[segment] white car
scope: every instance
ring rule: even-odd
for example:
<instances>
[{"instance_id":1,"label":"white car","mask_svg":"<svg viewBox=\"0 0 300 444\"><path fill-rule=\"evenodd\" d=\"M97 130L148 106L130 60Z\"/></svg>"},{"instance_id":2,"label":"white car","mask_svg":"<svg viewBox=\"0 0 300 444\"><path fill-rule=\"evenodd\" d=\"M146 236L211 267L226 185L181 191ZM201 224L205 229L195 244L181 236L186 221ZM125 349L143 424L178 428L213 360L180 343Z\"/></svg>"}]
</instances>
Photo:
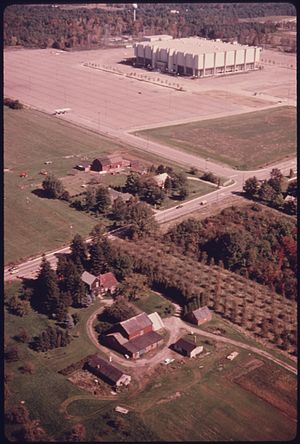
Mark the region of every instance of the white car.
<instances>
[{"instance_id":1,"label":"white car","mask_svg":"<svg viewBox=\"0 0 300 444\"><path fill-rule=\"evenodd\" d=\"M167 365L175 361L175 359L173 358L166 358L163 362L164 365Z\"/></svg>"}]
</instances>

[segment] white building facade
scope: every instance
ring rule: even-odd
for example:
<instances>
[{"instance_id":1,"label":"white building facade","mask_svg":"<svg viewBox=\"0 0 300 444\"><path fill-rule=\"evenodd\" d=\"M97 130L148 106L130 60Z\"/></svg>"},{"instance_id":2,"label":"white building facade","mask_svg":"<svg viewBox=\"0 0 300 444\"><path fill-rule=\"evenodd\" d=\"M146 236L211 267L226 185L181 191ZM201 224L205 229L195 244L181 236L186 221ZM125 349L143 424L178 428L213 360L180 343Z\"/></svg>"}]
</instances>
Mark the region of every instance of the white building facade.
<instances>
[{"instance_id":1,"label":"white building facade","mask_svg":"<svg viewBox=\"0 0 300 444\"><path fill-rule=\"evenodd\" d=\"M227 43L217 40L210 40L198 37L188 37L190 38L172 39L160 39L136 43L134 45L134 53L137 64L155 69L160 69L162 72L199 77L203 77L221 75L238 72L243 72L258 69L259 66L261 47L252 47L235 43Z\"/></svg>"}]
</instances>

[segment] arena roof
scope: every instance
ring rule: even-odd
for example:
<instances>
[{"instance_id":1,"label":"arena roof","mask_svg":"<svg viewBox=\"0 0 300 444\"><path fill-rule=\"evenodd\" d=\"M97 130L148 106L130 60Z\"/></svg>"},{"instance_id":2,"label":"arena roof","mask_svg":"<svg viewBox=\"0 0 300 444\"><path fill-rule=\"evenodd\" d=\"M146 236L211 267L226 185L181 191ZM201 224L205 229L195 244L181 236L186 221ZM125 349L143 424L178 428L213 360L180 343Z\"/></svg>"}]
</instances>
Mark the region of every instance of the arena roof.
<instances>
[{"instance_id":1,"label":"arena roof","mask_svg":"<svg viewBox=\"0 0 300 444\"><path fill-rule=\"evenodd\" d=\"M250 47L246 45L241 45L237 43L229 43L221 41L213 40L197 37L189 37L187 38L173 39L171 40L163 41L145 42L137 43L136 46L141 45L145 46L149 46L153 48L170 49L181 52L186 52L199 54L215 52L220 52L241 49L245 49Z\"/></svg>"}]
</instances>

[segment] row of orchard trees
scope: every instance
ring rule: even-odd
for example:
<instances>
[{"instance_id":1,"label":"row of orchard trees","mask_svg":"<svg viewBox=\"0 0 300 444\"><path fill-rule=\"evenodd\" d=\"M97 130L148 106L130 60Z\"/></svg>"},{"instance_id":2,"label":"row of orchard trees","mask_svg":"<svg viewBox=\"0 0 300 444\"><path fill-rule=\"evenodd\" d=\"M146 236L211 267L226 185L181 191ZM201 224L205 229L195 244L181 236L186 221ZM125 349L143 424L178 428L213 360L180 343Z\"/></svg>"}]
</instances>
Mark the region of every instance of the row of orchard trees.
<instances>
[{"instance_id":1,"label":"row of orchard trees","mask_svg":"<svg viewBox=\"0 0 300 444\"><path fill-rule=\"evenodd\" d=\"M288 310L285 306L285 301L273 292L267 290L265 298L262 294L263 288L245 278L234 275L224 269L222 263L217 266L203 255L202 262L198 262L193 258L184 256L178 252L164 253L158 245L163 240L157 238L148 240L143 243L122 243L119 247L133 259L133 270L138 273L145 274L148 278L148 283L155 289L162 291L181 304L184 313L200 306L208 305L213 310L232 322L237 324L289 351L296 353L296 329L295 318L292 304ZM262 296L258 296L261 292Z\"/></svg>"}]
</instances>

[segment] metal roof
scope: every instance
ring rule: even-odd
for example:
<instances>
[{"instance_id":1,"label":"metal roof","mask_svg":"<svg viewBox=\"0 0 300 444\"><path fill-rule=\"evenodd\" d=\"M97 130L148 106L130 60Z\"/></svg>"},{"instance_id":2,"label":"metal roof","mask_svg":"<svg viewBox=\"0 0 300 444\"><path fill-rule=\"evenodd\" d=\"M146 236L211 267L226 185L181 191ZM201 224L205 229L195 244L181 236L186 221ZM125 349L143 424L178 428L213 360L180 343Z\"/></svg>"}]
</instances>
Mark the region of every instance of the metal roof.
<instances>
[{"instance_id":1,"label":"metal roof","mask_svg":"<svg viewBox=\"0 0 300 444\"><path fill-rule=\"evenodd\" d=\"M156 331L164 328L164 326L163 322L161 318L157 312L154 312L148 315L148 316L151 321L153 325L153 330Z\"/></svg>"},{"instance_id":2,"label":"metal roof","mask_svg":"<svg viewBox=\"0 0 300 444\"><path fill-rule=\"evenodd\" d=\"M89 359L87 363L89 367L96 371L98 373L106 377L115 383L121 378L124 373L120 370L112 365L108 362L102 359L99 355L95 354Z\"/></svg>"},{"instance_id":3,"label":"metal roof","mask_svg":"<svg viewBox=\"0 0 300 444\"><path fill-rule=\"evenodd\" d=\"M139 45L148 46L152 48L167 49L173 50L176 52L180 52L198 54L219 52L235 50L240 49L244 49L249 48L249 46L236 43L234 44L221 41L211 40L203 38L197 37L188 37L186 38L181 38L169 40L148 42L140 42L134 45L135 48Z\"/></svg>"},{"instance_id":4,"label":"metal roof","mask_svg":"<svg viewBox=\"0 0 300 444\"><path fill-rule=\"evenodd\" d=\"M89 285L93 285L92 284L95 280L96 278L97 280L96 276L93 275L86 271L85 270L81 276L81 280L87 284Z\"/></svg>"},{"instance_id":5,"label":"metal roof","mask_svg":"<svg viewBox=\"0 0 300 444\"><path fill-rule=\"evenodd\" d=\"M199 308L193 311L192 312L196 319L199 320L204 320L211 315L210 311L207 306L206 306Z\"/></svg>"},{"instance_id":6,"label":"metal roof","mask_svg":"<svg viewBox=\"0 0 300 444\"><path fill-rule=\"evenodd\" d=\"M164 338L157 333L153 331L152 331L142 335L130 340L126 343L123 344L123 347L127 349L129 351L133 353L139 352L156 343L162 340Z\"/></svg>"},{"instance_id":7,"label":"metal roof","mask_svg":"<svg viewBox=\"0 0 300 444\"><path fill-rule=\"evenodd\" d=\"M184 350L189 353L194 350L197 346L196 344L191 343L185 339L184 338L180 338L174 345L175 347L175 345L183 350Z\"/></svg>"},{"instance_id":8,"label":"metal roof","mask_svg":"<svg viewBox=\"0 0 300 444\"><path fill-rule=\"evenodd\" d=\"M120 322L120 324L126 332L129 335L145 328L152 325L151 321L146 314L146 313L143 312L127 320Z\"/></svg>"}]
</instances>

